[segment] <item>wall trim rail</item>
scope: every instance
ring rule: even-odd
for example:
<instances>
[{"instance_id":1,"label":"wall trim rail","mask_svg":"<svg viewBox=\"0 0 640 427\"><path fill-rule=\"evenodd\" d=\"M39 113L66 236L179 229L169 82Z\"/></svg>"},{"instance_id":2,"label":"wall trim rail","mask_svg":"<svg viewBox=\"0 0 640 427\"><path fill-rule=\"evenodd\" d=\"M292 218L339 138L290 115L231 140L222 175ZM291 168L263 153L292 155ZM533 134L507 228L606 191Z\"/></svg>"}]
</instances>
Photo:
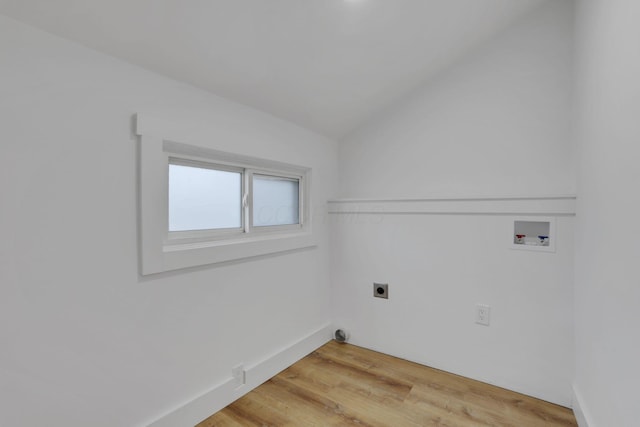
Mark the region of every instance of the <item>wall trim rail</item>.
<instances>
[{"instance_id":1,"label":"wall trim rail","mask_svg":"<svg viewBox=\"0 0 640 427\"><path fill-rule=\"evenodd\" d=\"M558 196L504 197L451 198L399 199L335 199L328 202L328 214L342 215L347 214L375 214L379 215L402 214L474 215L526 215L533 216L537 215L554 216L575 216L576 195L560 195Z\"/></svg>"}]
</instances>

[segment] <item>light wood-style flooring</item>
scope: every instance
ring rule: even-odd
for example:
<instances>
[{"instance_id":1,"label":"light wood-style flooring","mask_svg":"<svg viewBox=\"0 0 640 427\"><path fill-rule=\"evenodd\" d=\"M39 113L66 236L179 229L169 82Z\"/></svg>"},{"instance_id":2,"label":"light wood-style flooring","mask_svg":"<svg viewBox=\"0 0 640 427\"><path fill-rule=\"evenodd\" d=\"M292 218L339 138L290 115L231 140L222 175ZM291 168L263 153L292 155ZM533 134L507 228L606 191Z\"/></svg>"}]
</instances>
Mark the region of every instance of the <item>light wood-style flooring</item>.
<instances>
[{"instance_id":1,"label":"light wood-style flooring","mask_svg":"<svg viewBox=\"0 0 640 427\"><path fill-rule=\"evenodd\" d=\"M351 345L331 341L219 412L200 423L197 427L228 426L381 426L388 427L421 426L462 427L497 426L531 427L544 426L578 426L570 409L483 383Z\"/></svg>"}]
</instances>

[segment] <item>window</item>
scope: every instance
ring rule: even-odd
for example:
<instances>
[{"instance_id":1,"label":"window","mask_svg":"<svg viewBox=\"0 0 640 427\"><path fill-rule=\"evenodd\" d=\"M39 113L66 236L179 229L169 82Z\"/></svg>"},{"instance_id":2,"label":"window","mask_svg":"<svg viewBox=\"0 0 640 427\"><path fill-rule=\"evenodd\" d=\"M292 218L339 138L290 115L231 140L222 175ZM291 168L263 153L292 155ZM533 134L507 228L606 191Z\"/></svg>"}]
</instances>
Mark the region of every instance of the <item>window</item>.
<instances>
[{"instance_id":1,"label":"window","mask_svg":"<svg viewBox=\"0 0 640 427\"><path fill-rule=\"evenodd\" d=\"M243 224L242 219L242 198L243 194L242 171L222 169L213 165L199 164L186 164L175 159L169 159L169 185L168 189L169 209L169 232L204 230L240 230Z\"/></svg>"},{"instance_id":2,"label":"window","mask_svg":"<svg viewBox=\"0 0 640 427\"><path fill-rule=\"evenodd\" d=\"M171 157L168 161L168 225L169 239L192 238L205 238L272 231L295 230L301 226L300 196L302 176L288 173L277 173L229 165L224 165Z\"/></svg>"},{"instance_id":3,"label":"window","mask_svg":"<svg viewBox=\"0 0 640 427\"><path fill-rule=\"evenodd\" d=\"M206 264L235 260L314 246L309 210L311 169L305 167L214 150L194 145L167 140L145 129L149 122L138 115L138 133L140 137L140 204L141 270L143 275Z\"/></svg>"},{"instance_id":4,"label":"window","mask_svg":"<svg viewBox=\"0 0 640 427\"><path fill-rule=\"evenodd\" d=\"M253 199L253 227L263 227L299 224L299 205L300 179L279 176L254 174L252 179Z\"/></svg>"}]
</instances>

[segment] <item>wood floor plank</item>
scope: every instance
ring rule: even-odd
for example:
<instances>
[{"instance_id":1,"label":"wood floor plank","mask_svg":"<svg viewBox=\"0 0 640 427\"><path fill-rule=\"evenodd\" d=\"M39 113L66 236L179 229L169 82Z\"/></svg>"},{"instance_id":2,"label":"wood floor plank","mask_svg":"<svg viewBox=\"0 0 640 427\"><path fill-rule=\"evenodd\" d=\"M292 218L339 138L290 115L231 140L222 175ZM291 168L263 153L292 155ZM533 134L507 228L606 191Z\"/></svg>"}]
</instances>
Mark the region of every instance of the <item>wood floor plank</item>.
<instances>
[{"instance_id":1,"label":"wood floor plank","mask_svg":"<svg viewBox=\"0 0 640 427\"><path fill-rule=\"evenodd\" d=\"M356 425L362 427L416 427L420 426L457 427L573 427L578 425L570 409L497 387L348 344L331 341L221 411L206 419L195 427L282 426L321 426L332 427Z\"/></svg>"}]
</instances>

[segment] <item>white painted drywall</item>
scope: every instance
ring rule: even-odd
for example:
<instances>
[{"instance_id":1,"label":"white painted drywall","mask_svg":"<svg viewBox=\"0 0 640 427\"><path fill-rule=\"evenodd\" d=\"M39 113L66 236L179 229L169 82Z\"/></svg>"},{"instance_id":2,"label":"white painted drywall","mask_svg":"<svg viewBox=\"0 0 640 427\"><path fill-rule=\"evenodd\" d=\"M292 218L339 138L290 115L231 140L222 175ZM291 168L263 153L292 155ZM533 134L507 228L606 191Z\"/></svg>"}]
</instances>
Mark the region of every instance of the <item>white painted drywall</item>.
<instances>
[{"instance_id":1,"label":"white painted drywall","mask_svg":"<svg viewBox=\"0 0 640 427\"><path fill-rule=\"evenodd\" d=\"M498 215L375 215L333 215L334 324L349 331L352 343L565 405L570 405L573 355L572 324L573 318L572 303L573 217L557 217L556 253L512 250L509 229L513 224L513 217ZM491 326L474 324L475 304L491 305ZM372 282L389 283L389 300L373 298Z\"/></svg>"},{"instance_id":2,"label":"white painted drywall","mask_svg":"<svg viewBox=\"0 0 640 427\"><path fill-rule=\"evenodd\" d=\"M401 213L384 215L332 215L334 323L348 330L354 343L570 406L573 363L573 216L557 217L556 253L509 250L513 217L498 215L418 215ZM342 197L386 199L496 195L529 196L575 192L573 149L570 138L573 16L571 2L551 2L456 65L403 103L392 108L344 142L340 150L341 193ZM474 306L478 302L492 307L490 327L474 324ZM373 282L389 282L389 301L372 298Z\"/></svg>"},{"instance_id":3,"label":"white painted drywall","mask_svg":"<svg viewBox=\"0 0 640 427\"><path fill-rule=\"evenodd\" d=\"M562 0L548 3L478 49L470 52L460 61L429 81L422 89L411 94L401 102L381 112L379 116L345 140L340 149L340 197L371 197L375 198L555 194L575 194L575 174L570 130L572 69L572 3Z\"/></svg>"},{"instance_id":4,"label":"white painted drywall","mask_svg":"<svg viewBox=\"0 0 640 427\"><path fill-rule=\"evenodd\" d=\"M580 153L578 213L576 227L575 299L576 319L576 394L589 427L605 427L609 426L632 427L638 425L638 383L640 379L640 284L640 247L636 238L640 233L640 225L637 220L640 213L640 49L639 2L630 0L586 0L578 2L578 67L579 75L577 91L578 116L576 134Z\"/></svg>"},{"instance_id":5,"label":"white painted drywall","mask_svg":"<svg viewBox=\"0 0 640 427\"><path fill-rule=\"evenodd\" d=\"M296 126L55 37L0 16L0 156L2 163L0 170L0 346L0 426L142 426L230 378L232 365L256 363L318 330L330 320L328 234L322 214L314 222L320 245L314 249L220 266L211 266L143 278L139 277L137 248L136 142L131 119L137 111L206 121L213 130L209 143L211 148L313 167L313 212L324 213L326 200L333 195L337 165L335 143Z\"/></svg>"},{"instance_id":6,"label":"white painted drywall","mask_svg":"<svg viewBox=\"0 0 640 427\"><path fill-rule=\"evenodd\" d=\"M0 12L58 35L82 42L88 46L257 108L328 135L341 136L402 91L415 87L424 78L514 20L547 0L447 0L373 1L326 0L223 0L187 2L177 0L89 1L67 0L1 0Z\"/></svg>"}]
</instances>

